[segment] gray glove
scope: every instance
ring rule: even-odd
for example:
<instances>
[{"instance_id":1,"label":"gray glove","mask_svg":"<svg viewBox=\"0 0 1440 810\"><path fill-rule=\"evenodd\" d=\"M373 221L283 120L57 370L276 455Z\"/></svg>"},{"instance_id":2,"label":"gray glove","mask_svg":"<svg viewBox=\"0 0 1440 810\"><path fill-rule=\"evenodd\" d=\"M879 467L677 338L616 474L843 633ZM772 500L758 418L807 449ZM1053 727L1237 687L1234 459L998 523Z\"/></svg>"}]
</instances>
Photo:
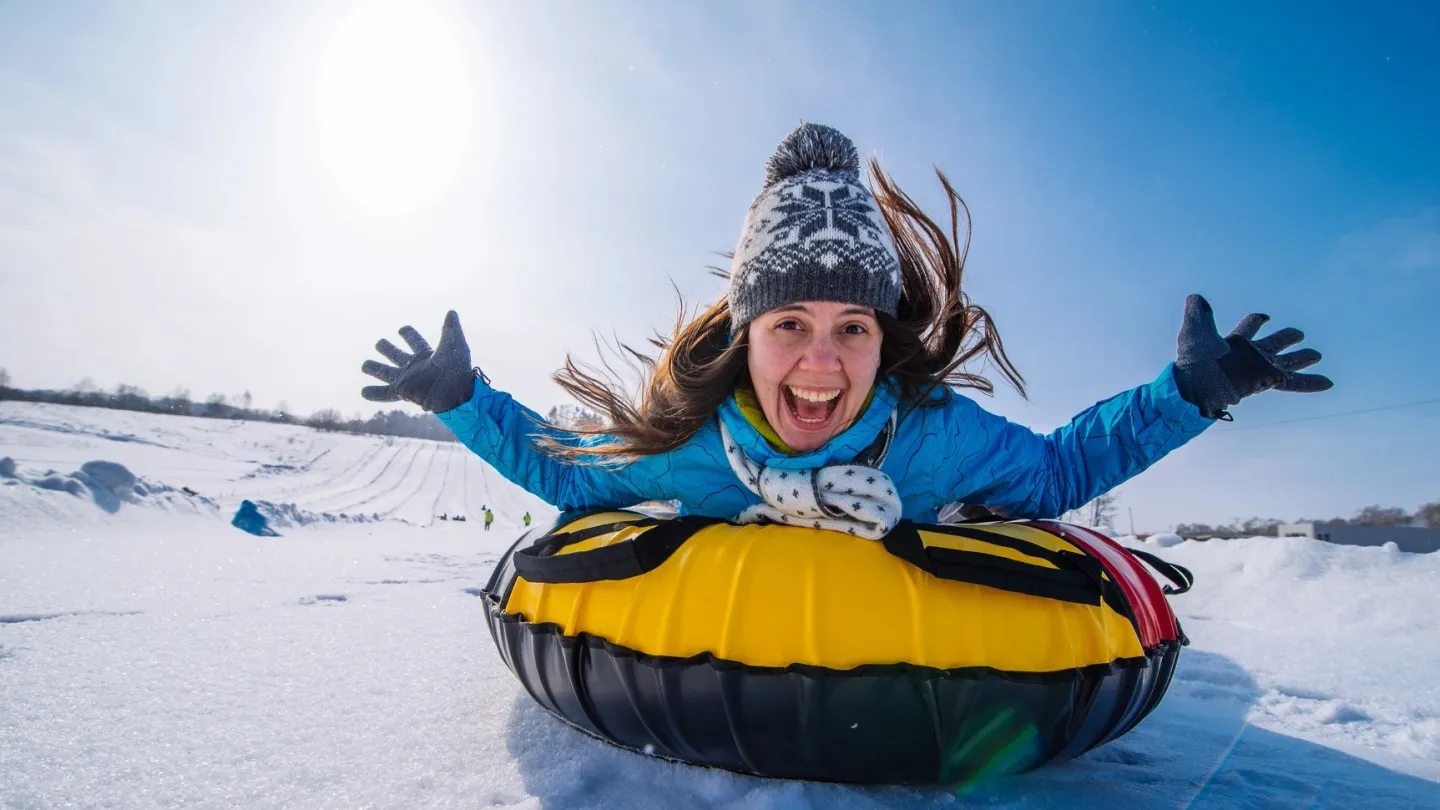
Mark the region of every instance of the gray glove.
<instances>
[{"instance_id":1,"label":"gray glove","mask_svg":"<svg viewBox=\"0 0 1440 810\"><path fill-rule=\"evenodd\" d=\"M452 310L446 315L438 347L433 350L422 336L411 326L403 326L399 332L414 353L408 354L400 350L386 339L380 339L375 348L396 366L390 366L369 359L363 363L362 371L387 383L386 385L363 387L360 394L367 400L377 402L391 402L403 399L416 404L433 413L448 411L468 401L472 394L477 369L472 370L469 349L460 326L457 313Z\"/></svg>"},{"instance_id":2,"label":"gray glove","mask_svg":"<svg viewBox=\"0 0 1440 810\"><path fill-rule=\"evenodd\" d=\"M1305 393L1325 391L1333 386L1333 382L1323 375L1297 373L1322 359L1318 350L1306 349L1279 354L1305 339L1301 330L1287 327L1259 340L1253 339L1270 316L1256 313L1246 316L1227 337L1221 338L1215 324L1213 310L1203 297L1193 294L1187 297L1183 324L1178 338L1175 377L1181 396L1199 408L1202 415L1208 418L1231 418L1226 409L1243 398L1270 389Z\"/></svg>"}]
</instances>

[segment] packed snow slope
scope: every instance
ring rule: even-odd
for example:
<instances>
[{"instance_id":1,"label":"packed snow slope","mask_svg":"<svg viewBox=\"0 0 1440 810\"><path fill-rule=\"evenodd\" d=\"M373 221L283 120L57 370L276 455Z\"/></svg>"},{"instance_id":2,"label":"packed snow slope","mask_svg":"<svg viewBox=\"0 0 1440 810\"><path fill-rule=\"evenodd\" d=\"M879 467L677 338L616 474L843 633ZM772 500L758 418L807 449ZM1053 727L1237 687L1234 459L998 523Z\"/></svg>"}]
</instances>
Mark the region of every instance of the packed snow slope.
<instances>
[{"instance_id":1,"label":"packed snow slope","mask_svg":"<svg viewBox=\"0 0 1440 810\"><path fill-rule=\"evenodd\" d=\"M179 494L160 503L146 503L173 512L223 512L228 518L243 499L268 503L297 522L348 523L390 519L425 527L443 515L477 519L486 505L495 513L494 530L507 532L519 526L526 510L536 518L553 518L555 510L508 481L460 444L413 439L328 433L293 425L198 418L30 403L0 402L0 458L12 457L22 478L64 478L92 460L116 461L147 482L158 483ZM94 520L93 510L77 509L76 501L50 497L30 487L8 493L0 502L0 533L9 525L31 529L46 525L63 527Z\"/></svg>"},{"instance_id":2,"label":"packed snow slope","mask_svg":"<svg viewBox=\"0 0 1440 810\"><path fill-rule=\"evenodd\" d=\"M1195 591L1172 599L1192 640L1164 703L1132 733L1075 761L965 789L881 789L767 780L657 761L585 738L544 713L522 692L493 649L476 594L527 508L541 521L554 514L456 445L323 434L293 427L0 402L0 455L17 463L0 466L0 807L202 807L905 808L1440 807L1440 643L1434 627L1440 612L1440 556L1269 538L1149 547L1197 574ZM256 538L229 527L227 520L242 497L292 506L279 538ZM473 519L482 503L497 509L497 528L488 533ZM434 519L457 511L473 518L465 524Z\"/></svg>"}]
</instances>

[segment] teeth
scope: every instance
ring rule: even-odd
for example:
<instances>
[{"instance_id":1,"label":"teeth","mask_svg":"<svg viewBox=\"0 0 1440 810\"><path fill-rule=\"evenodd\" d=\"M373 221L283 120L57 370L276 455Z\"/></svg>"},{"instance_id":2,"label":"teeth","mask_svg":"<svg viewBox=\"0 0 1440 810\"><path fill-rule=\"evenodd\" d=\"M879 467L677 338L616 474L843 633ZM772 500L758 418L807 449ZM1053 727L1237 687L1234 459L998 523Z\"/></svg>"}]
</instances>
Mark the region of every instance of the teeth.
<instances>
[{"instance_id":1,"label":"teeth","mask_svg":"<svg viewBox=\"0 0 1440 810\"><path fill-rule=\"evenodd\" d=\"M814 390L802 389L791 386L787 386L791 393L799 399L816 402L827 402L834 399L840 395L841 389L820 390L818 391Z\"/></svg>"}]
</instances>

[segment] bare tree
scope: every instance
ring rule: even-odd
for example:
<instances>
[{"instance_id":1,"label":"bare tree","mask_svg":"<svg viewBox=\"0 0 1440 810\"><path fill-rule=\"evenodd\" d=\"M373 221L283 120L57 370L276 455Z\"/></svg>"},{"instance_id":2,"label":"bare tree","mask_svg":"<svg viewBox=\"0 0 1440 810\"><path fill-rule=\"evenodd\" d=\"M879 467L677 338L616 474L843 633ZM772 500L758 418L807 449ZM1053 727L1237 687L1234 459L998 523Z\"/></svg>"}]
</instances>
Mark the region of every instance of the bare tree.
<instances>
[{"instance_id":1,"label":"bare tree","mask_svg":"<svg viewBox=\"0 0 1440 810\"><path fill-rule=\"evenodd\" d=\"M1113 492L1109 492L1099 496L1092 501L1088 508L1090 512L1090 527L1108 526L1112 527L1118 514L1119 495Z\"/></svg>"},{"instance_id":2,"label":"bare tree","mask_svg":"<svg viewBox=\"0 0 1440 810\"><path fill-rule=\"evenodd\" d=\"M144 389L137 386L122 383L117 385L113 397L113 403L116 407L133 410L147 410L150 406L150 399L148 394Z\"/></svg>"},{"instance_id":3,"label":"bare tree","mask_svg":"<svg viewBox=\"0 0 1440 810\"><path fill-rule=\"evenodd\" d=\"M8 388L11 382L11 378L6 368L0 367L0 388Z\"/></svg>"},{"instance_id":4,"label":"bare tree","mask_svg":"<svg viewBox=\"0 0 1440 810\"><path fill-rule=\"evenodd\" d=\"M1062 516L1062 520L1066 522L1085 525L1093 528L1104 526L1113 528L1113 522L1118 514L1119 494L1113 491L1102 494L1078 509L1069 511Z\"/></svg>"},{"instance_id":5,"label":"bare tree","mask_svg":"<svg viewBox=\"0 0 1440 810\"><path fill-rule=\"evenodd\" d=\"M173 414L182 415L191 415L192 405L190 390L182 386L178 386L160 400L160 405L163 410Z\"/></svg>"},{"instance_id":6,"label":"bare tree","mask_svg":"<svg viewBox=\"0 0 1440 810\"><path fill-rule=\"evenodd\" d=\"M317 429L332 431L338 430L343 423L343 416L337 409L327 408L315 412L306 423Z\"/></svg>"},{"instance_id":7,"label":"bare tree","mask_svg":"<svg viewBox=\"0 0 1440 810\"><path fill-rule=\"evenodd\" d=\"M1416 512L1415 517L1418 523L1423 526L1434 528L1440 528L1440 501L1423 504Z\"/></svg>"},{"instance_id":8,"label":"bare tree","mask_svg":"<svg viewBox=\"0 0 1440 810\"><path fill-rule=\"evenodd\" d=\"M1265 536L1274 537L1278 535L1278 527L1283 522L1277 519L1252 517L1237 525L1236 536Z\"/></svg>"},{"instance_id":9,"label":"bare tree","mask_svg":"<svg viewBox=\"0 0 1440 810\"><path fill-rule=\"evenodd\" d=\"M588 429L600 427L603 423L602 418L590 410L581 406L567 403L553 406L545 417L547 422L562 428L577 428Z\"/></svg>"},{"instance_id":10,"label":"bare tree","mask_svg":"<svg viewBox=\"0 0 1440 810\"><path fill-rule=\"evenodd\" d=\"M1381 507L1377 505L1373 505L1361 508L1351 522L1356 525L1381 526L1404 526L1410 524L1411 519L1404 509L1397 507Z\"/></svg>"},{"instance_id":11,"label":"bare tree","mask_svg":"<svg viewBox=\"0 0 1440 810\"><path fill-rule=\"evenodd\" d=\"M253 396L249 390L246 390L239 396L238 401L242 410L250 410L254 400Z\"/></svg>"}]
</instances>

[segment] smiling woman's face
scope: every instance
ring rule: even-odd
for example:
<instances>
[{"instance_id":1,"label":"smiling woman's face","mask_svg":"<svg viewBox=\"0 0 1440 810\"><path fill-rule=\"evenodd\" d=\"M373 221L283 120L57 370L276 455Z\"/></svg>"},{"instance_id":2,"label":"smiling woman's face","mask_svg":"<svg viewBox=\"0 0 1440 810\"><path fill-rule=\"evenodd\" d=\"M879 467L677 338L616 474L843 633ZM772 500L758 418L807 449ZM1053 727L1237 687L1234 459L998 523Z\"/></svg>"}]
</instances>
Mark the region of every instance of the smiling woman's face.
<instances>
[{"instance_id":1,"label":"smiling woman's face","mask_svg":"<svg viewBox=\"0 0 1440 810\"><path fill-rule=\"evenodd\" d=\"M814 451L855 422L875 380L879 365L882 334L873 309L834 302L805 302L774 309L755 318L749 325L748 367L756 395L769 423L788 446L799 451Z\"/></svg>"}]
</instances>

